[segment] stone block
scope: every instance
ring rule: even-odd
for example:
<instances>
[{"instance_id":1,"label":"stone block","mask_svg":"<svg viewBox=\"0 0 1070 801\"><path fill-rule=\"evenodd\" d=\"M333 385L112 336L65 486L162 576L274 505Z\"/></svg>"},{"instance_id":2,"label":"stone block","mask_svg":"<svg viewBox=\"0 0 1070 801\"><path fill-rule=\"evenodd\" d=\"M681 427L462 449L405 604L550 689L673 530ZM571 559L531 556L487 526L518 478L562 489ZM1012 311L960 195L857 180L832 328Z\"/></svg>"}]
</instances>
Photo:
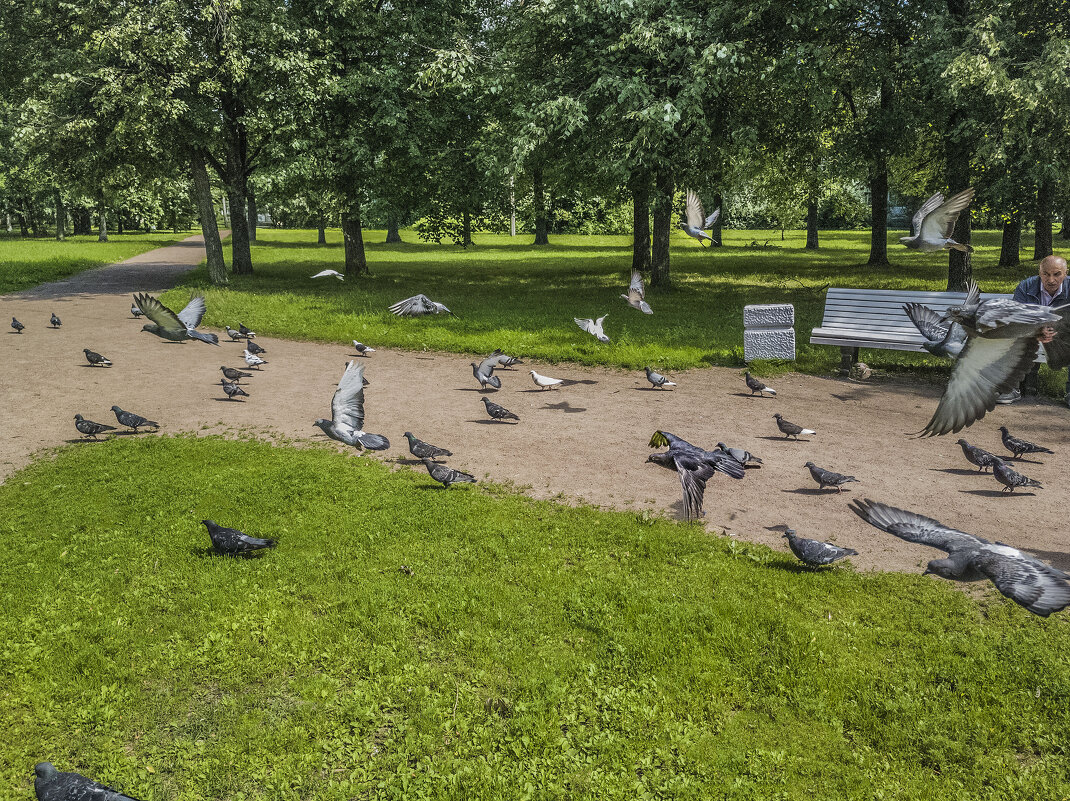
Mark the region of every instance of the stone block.
<instances>
[{"instance_id":1,"label":"stone block","mask_svg":"<svg viewBox=\"0 0 1070 801\"><path fill-rule=\"evenodd\" d=\"M767 328L790 328L794 326L794 308L792 304L768 304L764 305L747 305L744 309L744 329Z\"/></svg>"},{"instance_id":2,"label":"stone block","mask_svg":"<svg viewBox=\"0 0 1070 801\"><path fill-rule=\"evenodd\" d=\"M757 329L744 331L744 360L747 362L772 359L795 360L795 331L791 328L779 329Z\"/></svg>"}]
</instances>

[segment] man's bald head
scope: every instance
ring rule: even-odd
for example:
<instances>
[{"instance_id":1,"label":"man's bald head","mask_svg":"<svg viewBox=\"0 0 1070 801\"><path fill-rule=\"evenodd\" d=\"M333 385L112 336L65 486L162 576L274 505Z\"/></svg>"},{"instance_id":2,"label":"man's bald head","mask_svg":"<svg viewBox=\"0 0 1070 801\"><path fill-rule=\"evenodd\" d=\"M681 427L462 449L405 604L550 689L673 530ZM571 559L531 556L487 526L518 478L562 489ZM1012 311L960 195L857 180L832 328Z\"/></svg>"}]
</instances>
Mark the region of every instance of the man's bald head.
<instances>
[{"instance_id":1,"label":"man's bald head","mask_svg":"<svg viewBox=\"0 0 1070 801\"><path fill-rule=\"evenodd\" d=\"M1038 269L1040 279L1044 289L1049 295L1056 295L1067 275L1067 263L1066 258L1053 254L1041 259Z\"/></svg>"}]
</instances>

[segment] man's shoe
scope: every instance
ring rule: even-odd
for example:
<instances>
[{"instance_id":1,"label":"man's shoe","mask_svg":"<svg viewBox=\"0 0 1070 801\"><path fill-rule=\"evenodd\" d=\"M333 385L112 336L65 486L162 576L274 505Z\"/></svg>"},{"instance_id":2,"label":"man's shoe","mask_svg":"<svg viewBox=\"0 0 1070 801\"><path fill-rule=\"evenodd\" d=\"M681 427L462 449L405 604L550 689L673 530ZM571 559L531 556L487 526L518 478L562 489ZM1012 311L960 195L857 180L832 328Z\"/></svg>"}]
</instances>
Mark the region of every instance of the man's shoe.
<instances>
[{"instance_id":1,"label":"man's shoe","mask_svg":"<svg viewBox=\"0 0 1070 801\"><path fill-rule=\"evenodd\" d=\"M1021 400L1022 396L1021 392L1016 389L1000 395L996 398L996 403L1004 405L1016 403Z\"/></svg>"}]
</instances>

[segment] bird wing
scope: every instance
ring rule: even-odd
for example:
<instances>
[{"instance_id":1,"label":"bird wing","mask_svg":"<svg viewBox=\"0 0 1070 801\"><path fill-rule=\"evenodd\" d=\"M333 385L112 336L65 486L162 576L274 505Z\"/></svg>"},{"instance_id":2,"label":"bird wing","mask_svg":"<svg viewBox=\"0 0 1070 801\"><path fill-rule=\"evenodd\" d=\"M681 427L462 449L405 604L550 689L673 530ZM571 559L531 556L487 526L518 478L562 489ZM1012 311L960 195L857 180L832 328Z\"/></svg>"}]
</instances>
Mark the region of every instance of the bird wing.
<instances>
[{"instance_id":1,"label":"bird wing","mask_svg":"<svg viewBox=\"0 0 1070 801\"><path fill-rule=\"evenodd\" d=\"M718 219L720 215L720 208L713 211L705 220L703 225L703 229L709 229L715 224Z\"/></svg>"},{"instance_id":2,"label":"bird wing","mask_svg":"<svg viewBox=\"0 0 1070 801\"><path fill-rule=\"evenodd\" d=\"M594 321L588 318L574 318L575 323L583 330L590 334L595 334L595 325Z\"/></svg>"},{"instance_id":3,"label":"bird wing","mask_svg":"<svg viewBox=\"0 0 1070 801\"><path fill-rule=\"evenodd\" d=\"M310 277L312 278L316 278L334 276L339 276L336 270L326 269Z\"/></svg>"},{"instance_id":4,"label":"bird wing","mask_svg":"<svg viewBox=\"0 0 1070 801\"><path fill-rule=\"evenodd\" d=\"M969 188L954 195L925 216L921 224L922 239L930 240L947 239L951 236L960 213L967 207L975 195L975 189Z\"/></svg>"},{"instance_id":5,"label":"bird wing","mask_svg":"<svg viewBox=\"0 0 1070 801\"><path fill-rule=\"evenodd\" d=\"M196 329L199 325L206 311L206 302L203 295L197 295L191 299L189 303L176 316L182 323L186 329Z\"/></svg>"},{"instance_id":6,"label":"bird wing","mask_svg":"<svg viewBox=\"0 0 1070 801\"><path fill-rule=\"evenodd\" d=\"M608 312L607 314L600 317L595 320L595 325L597 329L602 330L603 326L603 320L608 316Z\"/></svg>"},{"instance_id":7,"label":"bird wing","mask_svg":"<svg viewBox=\"0 0 1070 801\"><path fill-rule=\"evenodd\" d=\"M949 553L988 544L985 540L968 533L949 528L935 520L910 511L889 506L869 499L852 501L848 507L865 521L901 539L939 549Z\"/></svg>"},{"instance_id":8,"label":"bird wing","mask_svg":"<svg viewBox=\"0 0 1070 801\"><path fill-rule=\"evenodd\" d=\"M971 337L967 341L954 367L946 389L931 419L921 433L927 436L941 435L951 432L956 432L978 420L993 409L998 395L1018 386L1036 358L1036 338L1022 337L1014 339Z\"/></svg>"},{"instance_id":9,"label":"bird wing","mask_svg":"<svg viewBox=\"0 0 1070 801\"><path fill-rule=\"evenodd\" d=\"M428 313L433 307L432 303L428 297L422 294L419 294L398 302L389 307L390 311L399 316Z\"/></svg>"},{"instance_id":10,"label":"bird wing","mask_svg":"<svg viewBox=\"0 0 1070 801\"><path fill-rule=\"evenodd\" d=\"M932 196L921 206L912 219L912 227L914 236L917 236L921 231L922 224L926 216L932 212L944 202L944 197L941 193L937 193Z\"/></svg>"},{"instance_id":11,"label":"bird wing","mask_svg":"<svg viewBox=\"0 0 1070 801\"><path fill-rule=\"evenodd\" d=\"M1056 314L1060 316L1061 320L1053 325L1056 331L1055 338L1050 342L1044 344L1049 368L1055 370L1059 369L1070 364L1070 305L1051 310Z\"/></svg>"},{"instance_id":12,"label":"bird wing","mask_svg":"<svg viewBox=\"0 0 1070 801\"><path fill-rule=\"evenodd\" d=\"M694 191L689 189L686 194L686 205L685 207L686 221L689 227L701 229L705 220L704 212L698 196Z\"/></svg>"},{"instance_id":13,"label":"bird wing","mask_svg":"<svg viewBox=\"0 0 1070 801\"><path fill-rule=\"evenodd\" d=\"M972 561L975 567L991 579L999 591L1032 612L1045 617L1070 605L1070 585L1066 584L1070 576L1063 572L1013 548L1000 544L982 546L979 555Z\"/></svg>"},{"instance_id":14,"label":"bird wing","mask_svg":"<svg viewBox=\"0 0 1070 801\"><path fill-rule=\"evenodd\" d=\"M172 310L165 306L156 298L146 294L135 295L135 301L145 316L164 331L176 333L186 331L188 327Z\"/></svg>"},{"instance_id":15,"label":"bird wing","mask_svg":"<svg viewBox=\"0 0 1070 801\"><path fill-rule=\"evenodd\" d=\"M702 506L707 481L713 476L715 469L713 465L698 458L695 454L682 452L674 454L674 461L682 487L685 516L690 519L700 517L703 513Z\"/></svg>"},{"instance_id":16,"label":"bird wing","mask_svg":"<svg viewBox=\"0 0 1070 801\"><path fill-rule=\"evenodd\" d=\"M1061 324L1063 320L1059 313L1053 312L1050 308L1021 303L1003 298L995 298L984 301L978 308L974 325L978 332L984 333L990 330L1013 325L1037 328L1047 325ZM1023 336L1026 332L1022 330L1012 329L1013 333L1007 332L1010 336Z\"/></svg>"},{"instance_id":17,"label":"bird wing","mask_svg":"<svg viewBox=\"0 0 1070 801\"><path fill-rule=\"evenodd\" d=\"M334 423L349 427L356 430L362 430L364 421L364 396L363 377L364 367L353 361L349 361L332 399L332 416Z\"/></svg>"},{"instance_id":18,"label":"bird wing","mask_svg":"<svg viewBox=\"0 0 1070 801\"><path fill-rule=\"evenodd\" d=\"M477 369L480 374L486 377L490 377L494 370L499 364L500 355L495 355L493 354L481 361Z\"/></svg>"},{"instance_id":19,"label":"bird wing","mask_svg":"<svg viewBox=\"0 0 1070 801\"><path fill-rule=\"evenodd\" d=\"M943 340L950 326L944 317L925 305L917 303L907 303L901 307L915 326L926 339L932 341L939 341Z\"/></svg>"},{"instance_id":20,"label":"bird wing","mask_svg":"<svg viewBox=\"0 0 1070 801\"><path fill-rule=\"evenodd\" d=\"M637 295L639 300L643 299L645 295L644 283L640 271L633 269L629 289L629 298L631 299Z\"/></svg>"}]
</instances>

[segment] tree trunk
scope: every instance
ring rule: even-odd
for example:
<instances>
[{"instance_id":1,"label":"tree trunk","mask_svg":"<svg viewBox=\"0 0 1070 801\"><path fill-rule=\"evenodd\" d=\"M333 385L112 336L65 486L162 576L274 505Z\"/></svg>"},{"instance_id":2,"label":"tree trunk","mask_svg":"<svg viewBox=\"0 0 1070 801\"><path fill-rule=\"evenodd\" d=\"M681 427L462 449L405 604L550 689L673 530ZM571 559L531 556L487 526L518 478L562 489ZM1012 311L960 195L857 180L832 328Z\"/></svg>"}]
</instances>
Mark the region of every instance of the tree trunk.
<instances>
[{"instance_id":1,"label":"tree trunk","mask_svg":"<svg viewBox=\"0 0 1070 801\"><path fill-rule=\"evenodd\" d=\"M669 288L671 284L670 275L670 256L669 245L672 226L672 203L674 183L670 169L666 165L657 169L655 175L655 193L653 205L653 227L651 269L651 287Z\"/></svg>"},{"instance_id":2,"label":"tree trunk","mask_svg":"<svg viewBox=\"0 0 1070 801\"><path fill-rule=\"evenodd\" d=\"M10 213L6 213L6 229L7 233L11 233L13 230L12 219Z\"/></svg>"},{"instance_id":3,"label":"tree trunk","mask_svg":"<svg viewBox=\"0 0 1070 801\"><path fill-rule=\"evenodd\" d=\"M92 234L92 216L89 209L82 207L77 207L72 215L73 219L73 234L85 236Z\"/></svg>"},{"instance_id":4,"label":"tree trunk","mask_svg":"<svg viewBox=\"0 0 1070 801\"><path fill-rule=\"evenodd\" d=\"M27 225L25 214L21 210L16 212L16 216L19 224L21 237L26 238L30 238L30 232Z\"/></svg>"},{"instance_id":5,"label":"tree trunk","mask_svg":"<svg viewBox=\"0 0 1070 801\"><path fill-rule=\"evenodd\" d=\"M542 165L533 168L533 195L535 215L535 234L534 245L548 245L545 190Z\"/></svg>"},{"instance_id":6,"label":"tree trunk","mask_svg":"<svg viewBox=\"0 0 1070 801\"><path fill-rule=\"evenodd\" d=\"M42 236L43 234L40 227L40 221L36 206L31 201L28 205L29 218L29 222L33 237L37 238Z\"/></svg>"},{"instance_id":7,"label":"tree trunk","mask_svg":"<svg viewBox=\"0 0 1070 801\"><path fill-rule=\"evenodd\" d=\"M886 158L879 156L870 181L871 205L871 238L870 255L867 264L871 266L888 266L887 247L887 212L888 176Z\"/></svg>"},{"instance_id":8,"label":"tree trunk","mask_svg":"<svg viewBox=\"0 0 1070 801\"><path fill-rule=\"evenodd\" d=\"M172 205L169 212L169 226L174 234L179 233L177 212L174 206Z\"/></svg>"},{"instance_id":9,"label":"tree trunk","mask_svg":"<svg viewBox=\"0 0 1070 801\"><path fill-rule=\"evenodd\" d=\"M317 244L322 245L326 245L326 239L325 224L321 217L318 223L318 229Z\"/></svg>"},{"instance_id":10,"label":"tree trunk","mask_svg":"<svg viewBox=\"0 0 1070 801\"><path fill-rule=\"evenodd\" d=\"M710 234L712 238L711 246L719 247L722 246L722 230L724 214L723 209L723 195L719 192L714 194L713 199L714 209L720 209L721 211L714 223L711 229Z\"/></svg>"},{"instance_id":11,"label":"tree trunk","mask_svg":"<svg viewBox=\"0 0 1070 801\"><path fill-rule=\"evenodd\" d=\"M344 275L356 277L369 272L367 263L362 234L361 211L359 202L354 200L351 209L347 212L343 212L341 220L345 254Z\"/></svg>"},{"instance_id":12,"label":"tree trunk","mask_svg":"<svg viewBox=\"0 0 1070 801\"><path fill-rule=\"evenodd\" d=\"M639 172L632 176L631 186L633 201L633 248L632 269L644 272L650 269L651 261L651 240L650 223L649 188L650 175L644 172Z\"/></svg>"},{"instance_id":13,"label":"tree trunk","mask_svg":"<svg viewBox=\"0 0 1070 801\"><path fill-rule=\"evenodd\" d=\"M115 220L116 218L116 232L119 236L124 234L124 230L123 211L120 209L116 211Z\"/></svg>"},{"instance_id":14,"label":"tree trunk","mask_svg":"<svg viewBox=\"0 0 1070 801\"><path fill-rule=\"evenodd\" d=\"M231 223L232 273L240 275L248 275L253 273L249 236L249 231L243 211L247 208L244 192L240 187L236 188L232 185L226 186L230 212Z\"/></svg>"},{"instance_id":15,"label":"tree trunk","mask_svg":"<svg viewBox=\"0 0 1070 801\"><path fill-rule=\"evenodd\" d=\"M819 249L818 214L818 200L816 195L812 195L808 198L807 209L807 232L805 249L814 250Z\"/></svg>"},{"instance_id":16,"label":"tree trunk","mask_svg":"<svg viewBox=\"0 0 1070 801\"><path fill-rule=\"evenodd\" d=\"M191 154L191 171L194 200L197 208L206 251L209 279L215 285L225 285L229 282L224 255L217 224L211 188L205 164L204 152L197 150Z\"/></svg>"},{"instance_id":17,"label":"tree trunk","mask_svg":"<svg viewBox=\"0 0 1070 801\"><path fill-rule=\"evenodd\" d=\"M250 189L247 194L247 198L248 210L247 208L249 236L251 242L257 241L257 229L258 213L255 195Z\"/></svg>"},{"instance_id":18,"label":"tree trunk","mask_svg":"<svg viewBox=\"0 0 1070 801\"><path fill-rule=\"evenodd\" d=\"M472 244L472 234L471 215L467 208L463 213L462 246L466 248Z\"/></svg>"},{"instance_id":19,"label":"tree trunk","mask_svg":"<svg viewBox=\"0 0 1070 801\"><path fill-rule=\"evenodd\" d=\"M1062 212L1061 219L1061 231L1059 237L1064 240L1070 240L1070 207L1068 207ZM9 219L8 231L10 231L10 217Z\"/></svg>"},{"instance_id":20,"label":"tree trunk","mask_svg":"<svg viewBox=\"0 0 1070 801\"><path fill-rule=\"evenodd\" d=\"M1052 213L1053 186L1051 180L1045 180L1038 186L1036 208L1034 249L1033 260L1038 261L1053 253L1053 236Z\"/></svg>"},{"instance_id":21,"label":"tree trunk","mask_svg":"<svg viewBox=\"0 0 1070 801\"><path fill-rule=\"evenodd\" d=\"M105 207L101 205L98 218L98 242L108 242L107 221L107 212Z\"/></svg>"},{"instance_id":22,"label":"tree trunk","mask_svg":"<svg viewBox=\"0 0 1070 801\"><path fill-rule=\"evenodd\" d=\"M62 196L58 188L54 193L56 228L55 237L57 241L64 241L65 237L66 214Z\"/></svg>"},{"instance_id":23,"label":"tree trunk","mask_svg":"<svg viewBox=\"0 0 1070 801\"><path fill-rule=\"evenodd\" d=\"M400 235L397 219L392 215L388 220L388 225L385 243L392 244L402 243L402 239Z\"/></svg>"},{"instance_id":24,"label":"tree trunk","mask_svg":"<svg viewBox=\"0 0 1070 801\"><path fill-rule=\"evenodd\" d=\"M1000 254L998 263L998 267L1014 267L1019 265L1021 244L1022 224L1020 212L1016 209L1011 212L1010 218L1004 223L1002 237Z\"/></svg>"},{"instance_id":25,"label":"tree trunk","mask_svg":"<svg viewBox=\"0 0 1070 801\"><path fill-rule=\"evenodd\" d=\"M971 143L962 132L972 113L959 106L951 111L944 139L949 195L971 186L970 159L973 149ZM949 253L947 291L965 291L972 278L972 254L953 249ZM968 208L959 215L951 237L960 244L970 244L972 226ZM969 0L946 0L949 14L955 24L963 28L968 24Z\"/></svg>"}]
</instances>

